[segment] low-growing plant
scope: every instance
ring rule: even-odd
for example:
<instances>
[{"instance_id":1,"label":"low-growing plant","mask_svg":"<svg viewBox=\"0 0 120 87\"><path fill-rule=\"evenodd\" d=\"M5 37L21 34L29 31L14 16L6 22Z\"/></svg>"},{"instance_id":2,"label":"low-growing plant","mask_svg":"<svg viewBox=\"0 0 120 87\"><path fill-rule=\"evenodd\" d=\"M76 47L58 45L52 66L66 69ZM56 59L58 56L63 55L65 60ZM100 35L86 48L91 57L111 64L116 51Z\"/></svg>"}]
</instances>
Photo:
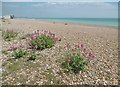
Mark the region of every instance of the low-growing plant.
<instances>
[{"instance_id":1,"label":"low-growing plant","mask_svg":"<svg viewBox=\"0 0 120 87\"><path fill-rule=\"evenodd\" d=\"M49 48L53 46L56 42L57 40L58 42L58 38L54 35L56 34L46 31L40 31L39 30L35 31L35 32L31 34L29 38L26 38L27 43L28 41L28 46L33 49L42 50L46 48Z\"/></svg>"},{"instance_id":2,"label":"low-growing plant","mask_svg":"<svg viewBox=\"0 0 120 87\"><path fill-rule=\"evenodd\" d=\"M25 48L26 43L21 41L19 42L16 41L10 45L10 50L13 51L13 56L16 58L20 58L24 56L25 54L26 56L27 51L26 50L26 46Z\"/></svg>"},{"instance_id":3,"label":"low-growing plant","mask_svg":"<svg viewBox=\"0 0 120 87\"><path fill-rule=\"evenodd\" d=\"M67 69L67 71L72 72L76 73L75 74L80 72L78 71L83 71L90 61L90 59L91 61L94 57L93 53L88 51L83 45L84 44L79 44L72 47L71 47L68 43L66 47L67 49L66 56L65 60L62 64L63 67Z\"/></svg>"},{"instance_id":4,"label":"low-growing plant","mask_svg":"<svg viewBox=\"0 0 120 87\"><path fill-rule=\"evenodd\" d=\"M17 32L13 32L12 30L6 30L8 31L3 31L2 34L3 39L7 41L10 41L15 38L18 34Z\"/></svg>"},{"instance_id":5,"label":"low-growing plant","mask_svg":"<svg viewBox=\"0 0 120 87\"><path fill-rule=\"evenodd\" d=\"M26 53L24 50L20 49L16 49L14 52L14 56L15 58L19 58L23 57Z\"/></svg>"},{"instance_id":6,"label":"low-growing plant","mask_svg":"<svg viewBox=\"0 0 120 87\"><path fill-rule=\"evenodd\" d=\"M29 60L35 60L36 59L36 55L34 51L29 58Z\"/></svg>"},{"instance_id":7,"label":"low-growing plant","mask_svg":"<svg viewBox=\"0 0 120 87\"><path fill-rule=\"evenodd\" d=\"M6 50L2 50L2 54L7 55L8 53L8 51Z\"/></svg>"},{"instance_id":8,"label":"low-growing plant","mask_svg":"<svg viewBox=\"0 0 120 87\"><path fill-rule=\"evenodd\" d=\"M26 34L25 35L18 37L22 40L23 39L25 39L30 36L30 34Z\"/></svg>"}]
</instances>

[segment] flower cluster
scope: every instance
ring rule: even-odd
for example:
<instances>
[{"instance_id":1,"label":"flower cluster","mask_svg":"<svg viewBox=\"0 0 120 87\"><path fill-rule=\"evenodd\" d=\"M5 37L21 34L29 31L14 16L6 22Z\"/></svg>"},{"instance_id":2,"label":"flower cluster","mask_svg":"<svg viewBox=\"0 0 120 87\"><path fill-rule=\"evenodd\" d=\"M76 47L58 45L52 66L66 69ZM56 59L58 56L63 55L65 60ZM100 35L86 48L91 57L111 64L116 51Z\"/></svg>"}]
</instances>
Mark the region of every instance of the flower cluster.
<instances>
[{"instance_id":1,"label":"flower cluster","mask_svg":"<svg viewBox=\"0 0 120 87\"><path fill-rule=\"evenodd\" d=\"M66 47L64 47L68 49L67 50L66 58L65 62L62 63L65 68L69 71L73 71L74 73L78 73L80 71L84 70L86 65L87 65L90 60L93 60L94 56L93 52L92 52L86 48L84 44L77 43L79 44L74 44L72 47L70 44L66 44Z\"/></svg>"},{"instance_id":2,"label":"flower cluster","mask_svg":"<svg viewBox=\"0 0 120 87\"><path fill-rule=\"evenodd\" d=\"M91 50L87 49L87 46L86 48L84 44L77 43L79 44L75 44L75 49L78 49L84 57L88 58L89 60L93 60L94 58L94 54Z\"/></svg>"},{"instance_id":3,"label":"flower cluster","mask_svg":"<svg viewBox=\"0 0 120 87\"><path fill-rule=\"evenodd\" d=\"M86 48L88 47L85 47L85 45L81 43L77 43L76 45L75 42L73 46L73 47L69 45L71 44L66 44L65 48L69 51L72 50L72 51L76 51L80 52L82 56L88 58L89 60L93 60L94 58L94 53L90 50Z\"/></svg>"},{"instance_id":4,"label":"flower cluster","mask_svg":"<svg viewBox=\"0 0 120 87\"><path fill-rule=\"evenodd\" d=\"M34 49L38 49L42 50L43 49L52 47L58 40L58 37L53 33L49 31L44 30L46 31L41 30L43 31L36 30L38 31L33 32L35 33L30 34L30 37L26 38L26 42L28 43L28 47Z\"/></svg>"}]
</instances>

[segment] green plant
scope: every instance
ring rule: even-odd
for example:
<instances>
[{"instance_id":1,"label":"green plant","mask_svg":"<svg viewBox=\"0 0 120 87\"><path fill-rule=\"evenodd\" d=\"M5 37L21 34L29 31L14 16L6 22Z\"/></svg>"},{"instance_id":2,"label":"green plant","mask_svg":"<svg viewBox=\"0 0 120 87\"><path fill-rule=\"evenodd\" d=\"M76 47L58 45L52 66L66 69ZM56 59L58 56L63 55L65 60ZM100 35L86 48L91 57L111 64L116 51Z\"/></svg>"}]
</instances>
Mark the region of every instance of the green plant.
<instances>
[{"instance_id":1,"label":"green plant","mask_svg":"<svg viewBox=\"0 0 120 87\"><path fill-rule=\"evenodd\" d=\"M63 67L67 69L68 72L73 72L76 73L74 74L79 73L79 71L83 71L90 61L90 60L94 58L94 56L92 52L87 51L87 50L84 46L83 48L83 44L79 45L74 45L76 46L72 48L70 45L67 45L67 50L65 58L65 60L62 64Z\"/></svg>"},{"instance_id":2,"label":"green plant","mask_svg":"<svg viewBox=\"0 0 120 87\"><path fill-rule=\"evenodd\" d=\"M6 50L2 50L2 53L6 55L8 54L8 51Z\"/></svg>"},{"instance_id":3,"label":"green plant","mask_svg":"<svg viewBox=\"0 0 120 87\"><path fill-rule=\"evenodd\" d=\"M30 38L26 38L26 42L27 40L29 47L30 45L30 48L34 49L43 50L43 49L52 47L58 39L55 35L55 34L52 33L47 31L43 31L41 34L39 31L40 30L36 31L34 31L36 32L32 34L31 33Z\"/></svg>"},{"instance_id":4,"label":"green plant","mask_svg":"<svg viewBox=\"0 0 120 87\"><path fill-rule=\"evenodd\" d=\"M29 60L35 60L36 58L36 54L33 52L29 58Z\"/></svg>"},{"instance_id":5,"label":"green plant","mask_svg":"<svg viewBox=\"0 0 120 87\"><path fill-rule=\"evenodd\" d=\"M7 31L3 31L2 34L3 39L7 41L10 41L15 38L18 34L18 33L8 30Z\"/></svg>"},{"instance_id":6,"label":"green plant","mask_svg":"<svg viewBox=\"0 0 120 87\"><path fill-rule=\"evenodd\" d=\"M65 68L69 71L73 71L74 73L78 73L79 71L83 71L85 67L87 64L86 60L85 62L82 56L78 53L73 53L75 54L71 54L67 55L67 58L63 64Z\"/></svg>"},{"instance_id":7,"label":"green plant","mask_svg":"<svg viewBox=\"0 0 120 87\"><path fill-rule=\"evenodd\" d=\"M20 58L22 57L27 53L21 49L17 49L15 50L14 51L14 57L16 58Z\"/></svg>"}]
</instances>

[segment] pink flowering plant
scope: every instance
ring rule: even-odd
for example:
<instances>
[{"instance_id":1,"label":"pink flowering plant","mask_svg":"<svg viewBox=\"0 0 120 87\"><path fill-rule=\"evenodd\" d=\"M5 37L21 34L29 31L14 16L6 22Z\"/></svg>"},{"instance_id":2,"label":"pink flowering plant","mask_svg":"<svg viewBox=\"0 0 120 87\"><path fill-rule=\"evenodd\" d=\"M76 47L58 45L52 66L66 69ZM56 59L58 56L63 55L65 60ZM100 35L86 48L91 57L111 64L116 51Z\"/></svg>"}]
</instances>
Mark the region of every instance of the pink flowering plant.
<instances>
[{"instance_id":1,"label":"pink flowering plant","mask_svg":"<svg viewBox=\"0 0 120 87\"><path fill-rule=\"evenodd\" d=\"M72 48L68 43L66 46L67 50L66 48L67 52L66 53L66 58L64 62L62 63L63 67L67 69L67 71L72 72L76 73L74 74L79 73L79 71L83 71L90 61L91 60L93 60L94 56L92 52L91 51L86 49L86 47L82 44L75 44Z\"/></svg>"},{"instance_id":2,"label":"pink flowering plant","mask_svg":"<svg viewBox=\"0 0 120 87\"><path fill-rule=\"evenodd\" d=\"M39 30L35 31L35 32L31 34L29 38L26 38L26 40L28 44L29 48L40 50L44 50L43 49L52 47L58 40L58 38L54 33L47 31L40 31Z\"/></svg>"}]
</instances>

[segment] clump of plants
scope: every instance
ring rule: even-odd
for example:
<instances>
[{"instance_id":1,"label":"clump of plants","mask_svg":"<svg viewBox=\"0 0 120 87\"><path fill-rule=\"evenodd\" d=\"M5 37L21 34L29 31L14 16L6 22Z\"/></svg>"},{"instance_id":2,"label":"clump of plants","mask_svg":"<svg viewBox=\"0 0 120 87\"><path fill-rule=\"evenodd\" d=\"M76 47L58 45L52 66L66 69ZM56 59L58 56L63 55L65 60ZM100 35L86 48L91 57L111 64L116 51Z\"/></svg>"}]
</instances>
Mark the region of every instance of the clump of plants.
<instances>
[{"instance_id":1,"label":"clump of plants","mask_svg":"<svg viewBox=\"0 0 120 87\"><path fill-rule=\"evenodd\" d=\"M16 58L20 58L25 56L26 55L26 51L25 44L27 43L23 42L15 42L13 43L12 43L10 47L13 52L13 56Z\"/></svg>"},{"instance_id":2,"label":"clump of plants","mask_svg":"<svg viewBox=\"0 0 120 87\"><path fill-rule=\"evenodd\" d=\"M13 32L12 30L6 30L8 31L3 31L2 34L3 39L6 41L10 41L15 38L18 34L17 32Z\"/></svg>"},{"instance_id":3,"label":"clump of plants","mask_svg":"<svg viewBox=\"0 0 120 87\"><path fill-rule=\"evenodd\" d=\"M19 58L23 57L26 53L24 50L20 49L16 49L14 52L14 56L15 58Z\"/></svg>"},{"instance_id":4,"label":"clump of plants","mask_svg":"<svg viewBox=\"0 0 120 87\"><path fill-rule=\"evenodd\" d=\"M52 47L58 40L58 38L54 33L47 31L40 31L39 30L35 31L35 32L31 34L29 38L26 38L27 44L28 42L28 47L32 49L43 50L43 49Z\"/></svg>"},{"instance_id":5,"label":"clump of plants","mask_svg":"<svg viewBox=\"0 0 120 87\"><path fill-rule=\"evenodd\" d=\"M67 50L66 54L65 58L66 56L64 63L63 61L62 65L68 72L72 72L76 74L80 72L78 71L82 71L86 69L85 68L88 64L90 61L91 60L93 60L94 56L94 55L91 51L86 49L86 47L82 44L78 44L73 46L73 47L68 44L66 46L66 52Z\"/></svg>"},{"instance_id":6,"label":"clump of plants","mask_svg":"<svg viewBox=\"0 0 120 87\"><path fill-rule=\"evenodd\" d=\"M35 60L36 59L36 55L34 51L29 58L29 60Z\"/></svg>"}]
</instances>

